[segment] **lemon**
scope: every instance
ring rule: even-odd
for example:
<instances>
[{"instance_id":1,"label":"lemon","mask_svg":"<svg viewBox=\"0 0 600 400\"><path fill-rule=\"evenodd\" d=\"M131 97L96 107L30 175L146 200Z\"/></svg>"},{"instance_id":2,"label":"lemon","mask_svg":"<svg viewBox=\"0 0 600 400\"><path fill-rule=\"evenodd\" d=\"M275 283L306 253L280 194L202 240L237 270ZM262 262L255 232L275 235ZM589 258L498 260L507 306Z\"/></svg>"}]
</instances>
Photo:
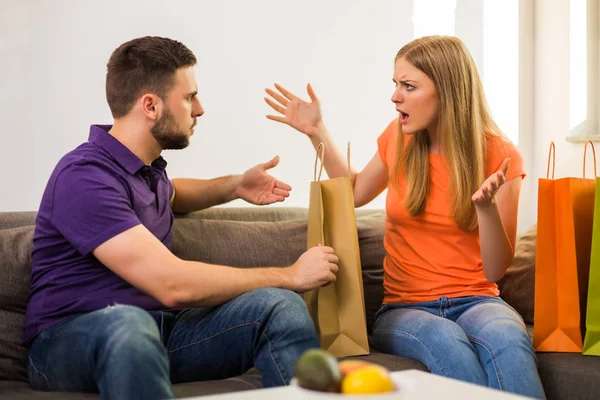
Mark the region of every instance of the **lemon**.
<instances>
[{"instance_id":1,"label":"lemon","mask_svg":"<svg viewBox=\"0 0 600 400\"><path fill-rule=\"evenodd\" d=\"M385 368L378 366L367 366L351 372L342 380L341 391L344 394L377 394L390 392L394 390L394 385L390 377L388 372Z\"/></svg>"}]
</instances>

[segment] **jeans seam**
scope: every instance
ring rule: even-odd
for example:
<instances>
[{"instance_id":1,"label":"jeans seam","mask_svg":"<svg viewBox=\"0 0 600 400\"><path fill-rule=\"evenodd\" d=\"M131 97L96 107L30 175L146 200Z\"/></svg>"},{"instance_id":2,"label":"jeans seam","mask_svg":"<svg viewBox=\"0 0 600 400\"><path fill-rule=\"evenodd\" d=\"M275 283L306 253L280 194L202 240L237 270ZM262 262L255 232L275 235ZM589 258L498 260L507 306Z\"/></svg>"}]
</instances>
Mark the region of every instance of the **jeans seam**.
<instances>
[{"instance_id":1,"label":"jeans seam","mask_svg":"<svg viewBox=\"0 0 600 400\"><path fill-rule=\"evenodd\" d=\"M434 353L427 346L424 342L423 342L417 337L407 332L402 331L398 330L380 330L376 332L374 332L374 334L381 333L388 333L399 334L404 335L413 339L418 343L425 349L426 349L430 356L433 361L443 374L448 375L447 371L438 363L436 359L433 355ZM416 361L420 361L422 360L418 360Z\"/></svg>"},{"instance_id":2,"label":"jeans seam","mask_svg":"<svg viewBox=\"0 0 600 400\"><path fill-rule=\"evenodd\" d=\"M199 344L203 342L214 338L220 335L235 329L246 326L254 325L258 325L260 327L264 326L259 322L254 321L254 322L245 323L234 326L219 332L211 336L195 342L190 343L184 346L179 347L168 351L169 354L173 353L180 350ZM269 343L269 353L274 363L282 381L284 383L286 382L280 369L279 364L272 352L272 341L265 332L261 333L264 335Z\"/></svg>"},{"instance_id":3,"label":"jeans seam","mask_svg":"<svg viewBox=\"0 0 600 400\"><path fill-rule=\"evenodd\" d=\"M269 353L278 372L283 384L285 385L286 381L283 375L279 366L279 362L277 361L275 356L272 351L273 346L271 340L268 336L266 332L263 332L263 334L266 338L269 343ZM263 325L255 321L256 325L257 324L261 326Z\"/></svg>"},{"instance_id":4,"label":"jeans seam","mask_svg":"<svg viewBox=\"0 0 600 400\"><path fill-rule=\"evenodd\" d=\"M217 333L211 336L195 342L190 343L184 346L179 347L171 350L168 350L168 353L173 353L182 349L204 342L204 341L212 339L218 336L231 330L239 328L245 326L256 324L260 324L256 322L248 322L231 327Z\"/></svg>"},{"instance_id":5,"label":"jeans seam","mask_svg":"<svg viewBox=\"0 0 600 400\"><path fill-rule=\"evenodd\" d=\"M160 316L161 322L160 326L160 330L161 342L164 343L165 343L164 332L164 315L161 311Z\"/></svg>"},{"instance_id":6,"label":"jeans seam","mask_svg":"<svg viewBox=\"0 0 600 400\"><path fill-rule=\"evenodd\" d=\"M488 354L491 360L494 367L494 371L499 384L500 390L505 390L505 386L497 364L497 361L492 351L491 352L491 347L484 342L473 336L467 335L468 339L472 342L481 346Z\"/></svg>"},{"instance_id":7,"label":"jeans seam","mask_svg":"<svg viewBox=\"0 0 600 400\"><path fill-rule=\"evenodd\" d=\"M46 375L37 369L31 357L28 357L29 361L30 364L35 371L37 373L42 376L45 380L49 391L50 389L51 391L51 387L49 381L49 380Z\"/></svg>"}]
</instances>

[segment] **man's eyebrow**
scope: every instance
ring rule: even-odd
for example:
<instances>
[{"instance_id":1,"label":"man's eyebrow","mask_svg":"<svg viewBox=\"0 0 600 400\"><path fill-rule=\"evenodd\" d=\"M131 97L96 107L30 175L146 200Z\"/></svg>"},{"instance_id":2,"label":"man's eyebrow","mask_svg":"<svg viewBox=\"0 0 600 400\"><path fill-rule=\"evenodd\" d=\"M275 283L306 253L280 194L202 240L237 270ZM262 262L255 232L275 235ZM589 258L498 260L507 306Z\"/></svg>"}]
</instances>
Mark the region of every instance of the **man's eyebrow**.
<instances>
[{"instance_id":1,"label":"man's eyebrow","mask_svg":"<svg viewBox=\"0 0 600 400\"><path fill-rule=\"evenodd\" d=\"M198 92L196 89L195 91L188 93L186 97L192 97L197 95L198 93Z\"/></svg>"}]
</instances>

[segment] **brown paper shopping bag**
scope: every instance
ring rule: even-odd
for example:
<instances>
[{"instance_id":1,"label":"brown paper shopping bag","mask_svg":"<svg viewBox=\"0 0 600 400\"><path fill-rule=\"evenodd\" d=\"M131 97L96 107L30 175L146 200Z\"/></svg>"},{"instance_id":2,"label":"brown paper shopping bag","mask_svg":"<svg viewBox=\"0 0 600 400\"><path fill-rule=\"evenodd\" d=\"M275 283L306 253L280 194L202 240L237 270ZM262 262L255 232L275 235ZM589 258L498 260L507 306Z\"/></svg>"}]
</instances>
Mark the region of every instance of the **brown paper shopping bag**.
<instances>
[{"instance_id":1,"label":"brown paper shopping bag","mask_svg":"<svg viewBox=\"0 0 600 400\"><path fill-rule=\"evenodd\" d=\"M587 143L584 152L584 167L583 178L572 178L554 179L555 147L551 142L546 179L539 178L535 290L534 315L534 347L536 351L547 352L581 352L585 326L585 314L590 257L595 189L595 179L585 179L585 163ZM550 165L552 160L552 179L549 179Z\"/></svg>"},{"instance_id":2,"label":"brown paper shopping bag","mask_svg":"<svg viewBox=\"0 0 600 400\"><path fill-rule=\"evenodd\" d=\"M350 177L341 177L325 180L320 180L323 167L324 143L318 146L314 170L314 181L311 182L308 221L307 247L311 248L320 244L332 247L339 259L339 269L336 282L305 294L305 301L316 328L322 348L337 357L369 354L364 296L352 183ZM317 177L317 166L321 154L321 166Z\"/></svg>"}]
</instances>

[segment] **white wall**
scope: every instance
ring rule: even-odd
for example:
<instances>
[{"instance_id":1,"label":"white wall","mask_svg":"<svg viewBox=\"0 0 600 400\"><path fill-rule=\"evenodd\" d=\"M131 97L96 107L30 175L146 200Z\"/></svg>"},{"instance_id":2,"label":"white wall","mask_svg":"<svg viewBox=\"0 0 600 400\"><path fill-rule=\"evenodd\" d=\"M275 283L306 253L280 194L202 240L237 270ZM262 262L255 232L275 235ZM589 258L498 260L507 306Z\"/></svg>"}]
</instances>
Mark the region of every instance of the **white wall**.
<instances>
[{"instance_id":1,"label":"white wall","mask_svg":"<svg viewBox=\"0 0 600 400\"><path fill-rule=\"evenodd\" d=\"M299 133L265 118L270 108L263 102L264 88L276 81L302 95L309 80L322 99L327 124L340 145L351 140L354 166L363 167L375 152L377 136L396 114L391 102L393 58L400 46L412 39L411 10L413 0L360 1L281 0L227 1L196 0L171 2L156 0L139 1L23 0L0 0L0 76L2 89L0 93L0 143L4 188L0 201L0 211L36 210L49 174L62 155L87 139L89 124L112 122L104 92L105 67L111 51L124 41L144 35L167 36L181 41L194 51L199 60L197 71L200 99L206 111L187 150L165 153L171 177L196 177L207 178L240 172L277 154L281 155L281 164L273 173L293 186L292 195L283 205L306 206L314 159L314 151L308 140ZM381 196L370 207L380 208L385 205Z\"/></svg>"},{"instance_id":2,"label":"white wall","mask_svg":"<svg viewBox=\"0 0 600 400\"><path fill-rule=\"evenodd\" d=\"M272 173L293 186L292 196L281 205L306 207L315 154L308 140L295 130L265 119L270 108L263 102L263 89L276 81L303 95L306 82L312 82L323 103L326 122L340 146L351 141L353 165L361 169L376 151L376 137L396 114L391 102L393 57L399 48L414 37L413 0L305 0L301 2L286 0L173 1L153 0L104 1L58 0L0 0L0 127L1 168L5 172L0 211L36 210L49 174L62 155L87 139L89 124L111 122L104 91L105 65L113 49L123 42L135 37L153 35L172 37L185 43L199 58L197 73L200 99L206 111L187 150L163 154L169 162L169 176L206 178L240 172L277 154L281 155L281 164ZM519 224L521 231L535 220L534 194L541 159L528 156L535 141L535 155L545 154L546 132L563 133L556 125L541 117L528 125L527 116L519 126L520 134L519 146L525 158L529 176L525 184ZM502 62L502 56L483 65L491 53L484 49L483 0L456 0L455 33L469 45L485 81L490 66ZM552 96L539 94L548 87L545 66L559 69L562 62L551 56L553 41L544 39L535 54L545 61L536 65L540 76L535 79L535 97L543 102L534 112L556 114L557 104ZM561 15L549 3L568 0L536 1L536 14ZM535 34L562 36L552 20L536 26ZM366 207L383 208L385 199L381 196ZM492 47L501 53L511 41L501 41ZM565 86L552 83L552 89L559 90ZM232 206L244 206L244 202L233 202ZM520 0L525 5L535 0Z\"/></svg>"}]
</instances>

